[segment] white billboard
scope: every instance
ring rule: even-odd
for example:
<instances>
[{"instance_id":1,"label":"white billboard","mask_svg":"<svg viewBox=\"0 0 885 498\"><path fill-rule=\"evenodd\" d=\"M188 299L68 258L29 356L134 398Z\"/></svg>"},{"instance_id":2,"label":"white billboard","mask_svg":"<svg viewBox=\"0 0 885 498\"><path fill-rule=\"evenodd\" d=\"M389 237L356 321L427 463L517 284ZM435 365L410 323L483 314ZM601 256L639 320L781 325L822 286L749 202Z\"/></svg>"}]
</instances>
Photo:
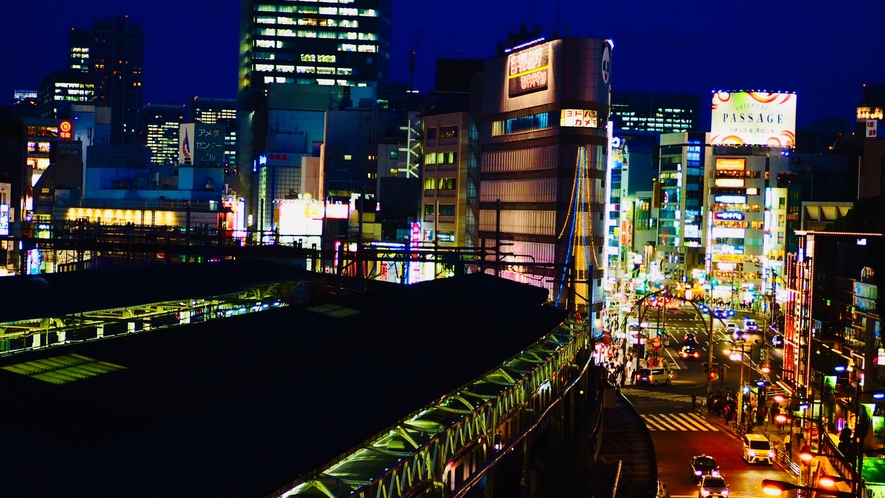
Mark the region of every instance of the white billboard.
<instances>
[{"instance_id":1,"label":"white billboard","mask_svg":"<svg viewBox=\"0 0 885 498\"><path fill-rule=\"evenodd\" d=\"M711 145L757 145L779 147L795 147L796 111L796 93L742 92L715 92L712 98Z\"/></svg>"}]
</instances>

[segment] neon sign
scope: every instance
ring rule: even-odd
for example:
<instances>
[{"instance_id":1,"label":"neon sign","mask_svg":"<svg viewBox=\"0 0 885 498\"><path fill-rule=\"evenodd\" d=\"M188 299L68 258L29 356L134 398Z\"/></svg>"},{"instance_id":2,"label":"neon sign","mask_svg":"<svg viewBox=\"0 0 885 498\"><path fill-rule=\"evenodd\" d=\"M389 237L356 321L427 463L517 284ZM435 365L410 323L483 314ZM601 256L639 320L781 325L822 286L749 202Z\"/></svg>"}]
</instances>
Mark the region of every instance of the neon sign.
<instances>
[{"instance_id":1,"label":"neon sign","mask_svg":"<svg viewBox=\"0 0 885 498\"><path fill-rule=\"evenodd\" d=\"M714 202L718 204L747 204L747 197L744 195L714 195Z\"/></svg>"},{"instance_id":2,"label":"neon sign","mask_svg":"<svg viewBox=\"0 0 885 498\"><path fill-rule=\"evenodd\" d=\"M714 213L714 217L716 220L735 221L741 221L745 219L745 215L741 212L735 211L719 211Z\"/></svg>"}]
</instances>

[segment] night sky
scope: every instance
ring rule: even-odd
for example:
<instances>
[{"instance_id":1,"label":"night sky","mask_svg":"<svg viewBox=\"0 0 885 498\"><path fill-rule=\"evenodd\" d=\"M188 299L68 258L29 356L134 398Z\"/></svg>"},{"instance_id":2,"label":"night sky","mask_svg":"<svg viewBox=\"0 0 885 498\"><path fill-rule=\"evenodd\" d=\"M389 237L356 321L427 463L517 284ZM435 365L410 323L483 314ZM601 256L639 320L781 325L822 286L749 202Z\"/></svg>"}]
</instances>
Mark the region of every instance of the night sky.
<instances>
[{"instance_id":1,"label":"night sky","mask_svg":"<svg viewBox=\"0 0 885 498\"><path fill-rule=\"evenodd\" d=\"M468 0L393 0L392 81L408 82L407 53L417 47L415 82L421 92L431 91L436 57L490 58L507 33L539 24L546 38L554 34L614 39L613 90L708 94L714 90L752 89L797 92L799 126L824 117L852 118L864 84L885 83L882 37L876 33L876 23L885 18L885 2L878 0L847 0L838 3L797 0L774 2L711 2L707 0L623 0L616 2L589 2L585 0L513 0L508 2ZM14 89L36 89L41 78L67 65L68 31L73 27L87 30L96 18L124 15L142 23L146 33L145 102L182 104L194 95L218 98L235 98L237 73L239 0L217 0L210 2L183 0L43 0L31 3L2 2L0 14L6 21L0 35L0 106L11 102Z\"/></svg>"}]
</instances>

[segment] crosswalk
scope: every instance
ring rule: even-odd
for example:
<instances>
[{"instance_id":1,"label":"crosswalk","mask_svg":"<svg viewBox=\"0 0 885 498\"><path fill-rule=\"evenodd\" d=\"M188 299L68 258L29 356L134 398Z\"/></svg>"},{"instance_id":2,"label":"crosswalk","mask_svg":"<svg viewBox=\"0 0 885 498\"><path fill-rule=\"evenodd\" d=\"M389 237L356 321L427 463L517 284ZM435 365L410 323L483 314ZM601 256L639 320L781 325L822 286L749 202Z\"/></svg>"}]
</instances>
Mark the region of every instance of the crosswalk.
<instances>
[{"instance_id":1,"label":"crosswalk","mask_svg":"<svg viewBox=\"0 0 885 498\"><path fill-rule=\"evenodd\" d=\"M717 432L720 430L709 423L702 417L695 413L668 413L666 414L645 414L641 415L646 424L651 431L698 431Z\"/></svg>"}]
</instances>

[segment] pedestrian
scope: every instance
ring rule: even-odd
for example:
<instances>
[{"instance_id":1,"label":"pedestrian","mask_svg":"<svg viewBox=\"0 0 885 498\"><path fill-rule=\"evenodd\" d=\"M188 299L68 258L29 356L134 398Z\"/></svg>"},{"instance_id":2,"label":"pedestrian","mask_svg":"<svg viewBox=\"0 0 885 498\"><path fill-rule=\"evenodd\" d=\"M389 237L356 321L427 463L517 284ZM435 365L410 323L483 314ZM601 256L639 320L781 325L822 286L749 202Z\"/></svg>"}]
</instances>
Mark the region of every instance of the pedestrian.
<instances>
[{"instance_id":1,"label":"pedestrian","mask_svg":"<svg viewBox=\"0 0 885 498\"><path fill-rule=\"evenodd\" d=\"M784 444L785 452L789 458L790 456L791 458L791 434L789 433L785 435L784 440Z\"/></svg>"},{"instance_id":2,"label":"pedestrian","mask_svg":"<svg viewBox=\"0 0 885 498\"><path fill-rule=\"evenodd\" d=\"M696 410L697 396L695 391L692 391L691 395L692 409L694 411Z\"/></svg>"}]
</instances>

